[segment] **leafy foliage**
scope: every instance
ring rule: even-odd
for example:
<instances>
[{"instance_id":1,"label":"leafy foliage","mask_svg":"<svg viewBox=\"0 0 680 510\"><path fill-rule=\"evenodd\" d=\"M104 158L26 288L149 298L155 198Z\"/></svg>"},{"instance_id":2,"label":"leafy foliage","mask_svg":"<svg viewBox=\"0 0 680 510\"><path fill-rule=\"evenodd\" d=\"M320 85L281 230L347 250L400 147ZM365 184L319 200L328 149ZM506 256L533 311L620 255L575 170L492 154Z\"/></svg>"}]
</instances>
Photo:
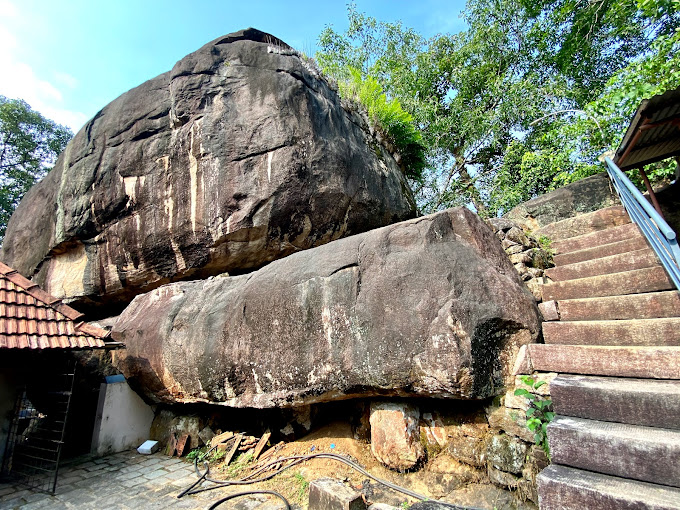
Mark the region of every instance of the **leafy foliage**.
<instances>
[{"instance_id":1,"label":"leafy foliage","mask_svg":"<svg viewBox=\"0 0 680 510\"><path fill-rule=\"evenodd\" d=\"M525 397L529 402L529 406L526 411L527 424L527 428L534 433L534 437L536 444L543 448L549 459L550 453L547 437L547 425L553 420L555 415L552 409L552 399L544 398L530 391L523 388L519 388L515 390L514 395ZM547 383L544 381L537 381L530 376L520 376L521 381L535 391Z\"/></svg>"},{"instance_id":2,"label":"leafy foliage","mask_svg":"<svg viewBox=\"0 0 680 510\"><path fill-rule=\"evenodd\" d=\"M350 67L348 79L339 81L339 90L342 97L360 103L366 110L369 118L373 123L397 149L402 159L402 163L406 169L407 176L413 179L421 179L422 171L426 164L421 134L414 126L412 116L403 110L397 99L388 99L375 79L369 76L363 79L359 70Z\"/></svg>"},{"instance_id":3,"label":"leafy foliage","mask_svg":"<svg viewBox=\"0 0 680 510\"><path fill-rule=\"evenodd\" d=\"M58 155L64 148L73 135L70 129L45 118L39 113L35 111L25 102L21 100L10 99L0 96L0 239L3 238L9 218L23 196L33 184L46 175Z\"/></svg>"},{"instance_id":4,"label":"leafy foliage","mask_svg":"<svg viewBox=\"0 0 680 510\"><path fill-rule=\"evenodd\" d=\"M384 23L358 12L354 3L348 6L349 28L343 35L326 26L319 39L321 50L315 55L324 72L342 81L357 69L364 81L372 77L389 98L395 98L414 121L421 134L427 163L422 179L411 182L422 213L455 205L472 204L481 215L501 214L521 201L600 170L595 157L618 141L641 96L673 86L677 79L655 79L652 68L676 76L677 47L669 41L676 39L680 18L675 0L468 0L464 16L469 29L457 34L440 34L428 40L400 23ZM615 101L615 89L631 100Z\"/></svg>"}]
</instances>

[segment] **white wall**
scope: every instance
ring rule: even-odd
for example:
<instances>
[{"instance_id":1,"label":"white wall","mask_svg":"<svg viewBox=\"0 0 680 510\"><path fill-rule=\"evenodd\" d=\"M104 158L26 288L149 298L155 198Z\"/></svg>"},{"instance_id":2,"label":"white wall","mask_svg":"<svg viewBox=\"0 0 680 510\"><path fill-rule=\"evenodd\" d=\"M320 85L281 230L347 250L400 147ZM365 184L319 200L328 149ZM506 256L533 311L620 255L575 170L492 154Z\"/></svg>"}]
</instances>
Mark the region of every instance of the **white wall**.
<instances>
[{"instance_id":1,"label":"white wall","mask_svg":"<svg viewBox=\"0 0 680 510\"><path fill-rule=\"evenodd\" d=\"M100 456L135 448L148 439L150 429L154 416L154 412L129 386L125 380L117 382L103 383L100 392L98 410L92 442L92 453Z\"/></svg>"}]
</instances>

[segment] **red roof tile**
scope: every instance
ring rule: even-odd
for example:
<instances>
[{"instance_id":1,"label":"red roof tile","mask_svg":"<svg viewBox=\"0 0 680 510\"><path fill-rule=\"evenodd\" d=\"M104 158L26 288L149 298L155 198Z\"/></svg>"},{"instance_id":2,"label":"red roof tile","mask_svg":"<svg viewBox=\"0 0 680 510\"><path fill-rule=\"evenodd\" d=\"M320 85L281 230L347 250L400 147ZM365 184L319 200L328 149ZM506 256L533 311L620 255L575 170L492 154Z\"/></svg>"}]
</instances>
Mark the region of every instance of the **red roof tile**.
<instances>
[{"instance_id":1,"label":"red roof tile","mask_svg":"<svg viewBox=\"0 0 680 510\"><path fill-rule=\"evenodd\" d=\"M25 348L34 349L57 348L101 348L114 343L109 341L109 332L82 321L84 315L42 290L37 285L0 261L0 348Z\"/></svg>"}]
</instances>

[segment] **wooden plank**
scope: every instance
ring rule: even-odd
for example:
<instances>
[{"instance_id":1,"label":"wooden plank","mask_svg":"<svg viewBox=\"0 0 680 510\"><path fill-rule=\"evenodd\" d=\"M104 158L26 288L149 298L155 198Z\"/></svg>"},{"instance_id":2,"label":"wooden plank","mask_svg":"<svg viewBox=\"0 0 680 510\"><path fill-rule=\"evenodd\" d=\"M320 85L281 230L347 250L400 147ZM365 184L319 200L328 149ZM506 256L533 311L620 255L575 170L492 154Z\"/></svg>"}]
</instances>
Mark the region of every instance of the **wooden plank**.
<instances>
[{"instance_id":1,"label":"wooden plank","mask_svg":"<svg viewBox=\"0 0 680 510\"><path fill-rule=\"evenodd\" d=\"M594 232L598 232L621 225L630 223L632 222L622 206L614 206L583 214L548 224L534 231L535 237L546 236L554 241L562 241L576 237L582 237Z\"/></svg>"},{"instance_id":2,"label":"wooden plank","mask_svg":"<svg viewBox=\"0 0 680 510\"><path fill-rule=\"evenodd\" d=\"M633 270L656 266L661 264L658 258L651 248L646 247L639 250L593 259L588 260L577 263L556 267L545 270L545 275L553 281L563 281Z\"/></svg>"},{"instance_id":3,"label":"wooden plank","mask_svg":"<svg viewBox=\"0 0 680 510\"><path fill-rule=\"evenodd\" d=\"M257 460L268 441L271 436L271 433L268 429L262 436L259 441L255 449L253 456L253 460Z\"/></svg>"},{"instance_id":4,"label":"wooden plank","mask_svg":"<svg viewBox=\"0 0 680 510\"><path fill-rule=\"evenodd\" d=\"M223 460L224 465L228 465L231 461L239 447L243 436L242 434L237 434L234 439L234 443L229 453L225 456L224 461Z\"/></svg>"},{"instance_id":5,"label":"wooden plank","mask_svg":"<svg viewBox=\"0 0 680 510\"><path fill-rule=\"evenodd\" d=\"M670 317L680 317L680 293L675 290L618 296L562 300L558 303L560 319L564 321L603 320L646 319Z\"/></svg>"},{"instance_id":6,"label":"wooden plank","mask_svg":"<svg viewBox=\"0 0 680 510\"><path fill-rule=\"evenodd\" d=\"M548 427L548 435L552 460L554 463L619 477L673 486L680 487L680 431L583 419L570 417L557 416Z\"/></svg>"},{"instance_id":7,"label":"wooden plank","mask_svg":"<svg viewBox=\"0 0 680 510\"><path fill-rule=\"evenodd\" d=\"M577 345L624 346L680 346L680 318L654 318L656 319L623 320L573 321L543 322L543 336L546 344Z\"/></svg>"},{"instance_id":8,"label":"wooden plank","mask_svg":"<svg viewBox=\"0 0 680 510\"><path fill-rule=\"evenodd\" d=\"M554 255L554 262L557 267L589 260L637 250L650 246L644 237L639 233L634 237L600 245Z\"/></svg>"},{"instance_id":9,"label":"wooden plank","mask_svg":"<svg viewBox=\"0 0 680 510\"><path fill-rule=\"evenodd\" d=\"M570 252L577 251L629 239L635 237L643 237L639 228L634 224L629 222L622 225L616 226L611 226L607 229L571 237L561 240L554 239L551 248L558 254L562 254Z\"/></svg>"},{"instance_id":10,"label":"wooden plank","mask_svg":"<svg viewBox=\"0 0 680 510\"><path fill-rule=\"evenodd\" d=\"M230 431L228 431L221 434L214 436L210 441L210 447L215 446L221 443L223 443L234 437L234 433Z\"/></svg>"},{"instance_id":11,"label":"wooden plank","mask_svg":"<svg viewBox=\"0 0 680 510\"><path fill-rule=\"evenodd\" d=\"M531 344L527 346L527 352L534 370L539 371L578 374L658 379L680 379L680 347L627 347L605 346Z\"/></svg>"},{"instance_id":12,"label":"wooden plank","mask_svg":"<svg viewBox=\"0 0 680 510\"><path fill-rule=\"evenodd\" d=\"M606 275L602 275L548 284L543 287L542 292L544 301L586 298L608 296L632 294L668 290L674 289L674 285L663 268L659 266L657 267L647 268Z\"/></svg>"},{"instance_id":13,"label":"wooden plank","mask_svg":"<svg viewBox=\"0 0 680 510\"><path fill-rule=\"evenodd\" d=\"M266 464L266 462L273 454L282 449L285 443L282 441L277 444L278 445L273 446L267 450L260 456L260 460L257 465L261 465Z\"/></svg>"},{"instance_id":14,"label":"wooden plank","mask_svg":"<svg viewBox=\"0 0 680 510\"><path fill-rule=\"evenodd\" d=\"M543 510L585 510L589 509L610 510L680 510L680 490L651 483L628 480L553 464L542 471L538 476L539 507Z\"/></svg>"},{"instance_id":15,"label":"wooden plank","mask_svg":"<svg viewBox=\"0 0 680 510\"><path fill-rule=\"evenodd\" d=\"M680 429L680 381L604 377L561 374L549 384L555 412L561 415L597 420L672 429Z\"/></svg>"}]
</instances>

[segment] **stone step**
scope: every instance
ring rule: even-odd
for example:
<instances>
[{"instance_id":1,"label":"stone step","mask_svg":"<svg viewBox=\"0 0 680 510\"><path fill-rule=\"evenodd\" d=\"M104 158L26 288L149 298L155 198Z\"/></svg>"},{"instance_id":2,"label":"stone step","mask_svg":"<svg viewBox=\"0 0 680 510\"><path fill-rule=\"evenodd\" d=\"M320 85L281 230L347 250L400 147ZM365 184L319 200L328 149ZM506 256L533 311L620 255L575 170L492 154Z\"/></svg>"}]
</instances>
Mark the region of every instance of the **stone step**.
<instances>
[{"instance_id":1,"label":"stone step","mask_svg":"<svg viewBox=\"0 0 680 510\"><path fill-rule=\"evenodd\" d=\"M673 289L674 285L662 266L639 269L617 273L589 277L547 284L542 287L542 293L543 301L586 298L643 293Z\"/></svg>"},{"instance_id":2,"label":"stone step","mask_svg":"<svg viewBox=\"0 0 680 510\"><path fill-rule=\"evenodd\" d=\"M680 487L680 430L665 429L560 416L558 415L548 426L547 430L552 462L603 474L676 487Z\"/></svg>"},{"instance_id":3,"label":"stone step","mask_svg":"<svg viewBox=\"0 0 680 510\"><path fill-rule=\"evenodd\" d=\"M646 247L638 250L580 262L547 269L544 274L554 281L563 281L576 279L600 275L616 273L656 266L661 264L658 258L651 248Z\"/></svg>"},{"instance_id":4,"label":"stone step","mask_svg":"<svg viewBox=\"0 0 680 510\"><path fill-rule=\"evenodd\" d=\"M633 237L627 238L622 240L567 252L554 255L553 260L555 266L561 266L604 257L637 250L650 247L647 241L642 234L638 234ZM600 234L603 236L609 233L609 231L605 231Z\"/></svg>"},{"instance_id":5,"label":"stone step","mask_svg":"<svg viewBox=\"0 0 680 510\"><path fill-rule=\"evenodd\" d=\"M612 243L633 238L643 237L639 228L634 223L626 222L624 225L612 226L606 229L559 240L552 239L551 248L556 254L562 254Z\"/></svg>"},{"instance_id":6,"label":"stone step","mask_svg":"<svg viewBox=\"0 0 680 510\"><path fill-rule=\"evenodd\" d=\"M545 344L578 345L621 346L680 346L680 317L667 318L587 321L559 321L543 323L543 335Z\"/></svg>"},{"instance_id":7,"label":"stone step","mask_svg":"<svg viewBox=\"0 0 680 510\"><path fill-rule=\"evenodd\" d=\"M561 300L556 303L559 320L570 321L615 319L645 319L669 317L680 317L680 293L674 290L668 291L605 297Z\"/></svg>"},{"instance_id":8,"label":"stone step","mask_svg":"<svg viewBox=\"0 0 680 510\"><path fill-rule=\"evenodd\" d=\"M561 374L550 382L550 393L555 412L561 415L604 421L671 429L680 429L680 381L604 377Z\"/></svg>"},{"instance_id":9,"label":"stone step","mask_svg":"<svg viewBox=\"0 0 680 510\"><path fill-rule=\"evenodd\" d=\"M644 347L636 346L632 347L575 345L558 345L530 344L525 352L526 364L536 371L619 377L627 377L649 379L680 379L680 347Z\"/></svg>"},{"instance_id":10,"label":"stone step","mask_svg":"<svg viewBox=\"0 0 680 510\"><path fill-rule=\"evenodd\" d=\"M680 491L676 488L610 476L553 464L542 471L537 477L540 510L587 510L591 509L606 510L680 510Z\"/></svg>"},{"instance_id":11,"label":"stone step","mask_svg":"<svg viewBox=\"0 0 680 510\"><path fill-rule=\"evenodd\" d=\"M589 234L593 232L596 232L632 222L622 206L613 206L548 224L532 232L536 237L545 236L554 242L566 239Z\"/></svg>"}]
</instances>

